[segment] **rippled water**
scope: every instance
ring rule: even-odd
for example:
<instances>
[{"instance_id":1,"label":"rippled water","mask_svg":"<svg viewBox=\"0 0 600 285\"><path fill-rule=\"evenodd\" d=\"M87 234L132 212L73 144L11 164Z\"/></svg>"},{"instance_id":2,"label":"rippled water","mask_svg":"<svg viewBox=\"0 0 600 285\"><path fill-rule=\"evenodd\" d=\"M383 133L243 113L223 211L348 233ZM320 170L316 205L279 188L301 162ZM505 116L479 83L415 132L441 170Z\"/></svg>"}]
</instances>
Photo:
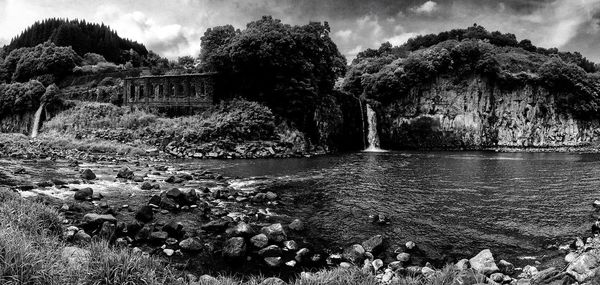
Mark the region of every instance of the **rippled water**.
<instances>
[{"instance_id":1,"label":"rippled water","mask_svg":"<svg viewBox=\"0 0 600 285\"><path fill-rule=\"evenodd\" d=\"M455 256L469 256L484 248L490 248L497 256L514 260L531 254L543 261L547 245L565 241L588 232L593 218L591 203L600 188L600 156L591 154L460 152L415 152L409 153L390 152L386 153L360 153L302 159L268 160L207 161L201 162L232 176L257 176L267 180L288 203L282 211L289 215L302 217L309 225L314 236L324 237L324 241L342 246L354 242L358 242L376 234L384 234L392 249L410 240L415 241L431 258L440 258L444 255ZM374 213L381 213L391 218L391 225L385 226L372 224L367 216Z\"/></svg>"}]
</instances>

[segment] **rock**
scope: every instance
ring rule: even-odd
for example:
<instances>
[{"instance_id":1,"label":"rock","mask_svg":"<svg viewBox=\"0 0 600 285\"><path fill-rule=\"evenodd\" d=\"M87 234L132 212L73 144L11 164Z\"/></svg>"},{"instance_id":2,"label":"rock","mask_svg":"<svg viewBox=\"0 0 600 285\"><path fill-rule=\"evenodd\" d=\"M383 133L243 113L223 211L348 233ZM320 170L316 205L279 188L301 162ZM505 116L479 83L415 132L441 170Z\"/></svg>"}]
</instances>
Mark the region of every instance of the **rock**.
<instances>
[{"instance_id":1,"label":"rock","mask_svg":"<svg viewBox=\"0 0 600 285\"><path fill-rule=\"evenodd\" d=\"M168 237L168 233L163 231L161 231L151 232L148 238L150 242L157 244L160 244L165 242Z\"/></svg>"},{"instance_id":2,"label":"rock","mask_svg":"<svg viewBox=\"0 0 600 285\"><path fill-rule=\"evenodd\" d=\"M399 261L394 261L390 263L389 262L388 267L394 271L398 270L398 269L402 268L402 263Z\"/></svg>"},{"instance_id":3,"label":"rock","mask_svg":"<svg viewBox=\"0 0 600 285\"><path fill-rule=\"evenodd\" d=\"M383 275L381 279L381 282L385 284L389 283L392 279L394 275L394 274L391 270L387 269L386 270Z\"/></svg>"},{"instance_id":4,"label":"rock","mask_svg":"<svg viewBox=\"0 0 600 285\"><path fill-rule=\"evenodd\" d=\"M105 221L102 225L102 226L98 235L102 238L111 241L115 233L116 229L116 227L115 223L107 221Z\"/></svg>"},{"instance_id":5,"label":"rock","mask_svg":"<svg viewBox=\"0 0 600 285\"><path fill-rule=\"evenodd\" d=\"M276 223L271 225L267 227L263 227L261 230L261 233L265 234L268 238L270 241L277 242L282 242L287 239L287 236L281 224L280 223Z\"/></svg>"},{"instance_id":6,"label":"rock","mask_svg":"<svg viewBox=\"0 0 600 285\"><path fill-rule=\"evenodd\" d=\"M490 275L490 280L491 280L497 283L502 283L504 279L504 274L500 273L494 273Z\"/></svg>"},{"instance_id":7,"label":"rock","mask_svg":"<svg viewBox=\"0 0 600 285\"><path fill-rule=\"evenodd\" d=\"M422 275L426 278L430 278L437 272L431 268L427 267L422 267L421 272Z\"/></svg>"},{"instance_id":8,"label":"rock","mask_svg":"<svg viewBox=\"0 0 600 285\"><path fill-rule=\"evenodd\" d=\"M283 246L287 249L291 251L295 251L298 250L298 244L293 240L283 241Z\"/></svg>"},{"instance_id":9,"label":"rock","mask_svg":"<svg viewBox=\"0 0 600 285\"><path fill-rule=\"evenodd\" d=\"M538 272L536 275L532 276L531 281L532 284L549 284L546 281L551 279L558 275L560 271L554 267L550 267L546 269Z\"/></svg>"},{"instance_id":10,"label":"rock","mask_svg":"<svg viewBox=\"0 0 600 285\"><path fill-rule=\"evenodd\" d=\"M127 247L128 243L128 241L124 238L117 238L115 241L115 246L118 247Z\"/></svg>"},{"instance_id":11,"label":"rock","mask_svg":"<svg viewBox=\"0 0 600 285\"><path fill-rule=\"evenodd\" d=\"M212 276L205 274L198 278L198 283L204 285L215 285L219 284L219 283L218 279Z\"/></svg>"},{"instance_id":12,"label":"rock","mask_svg":"<svg viewBox=\"0 0 600 285\"><path fill-rule=\"evenodd\" d=\"M174 254L174 250L172 249L170 249L166 248L168 249L163 249L163 253L167 256L172 256Z\"/></svg>"},{"instance_id":13,"label":"rock","mask_svg":"<svg viewBox=\"0 0 600 285\"><path fill-rule=\"evenodd\" d=\"M144 178L143 176L133 175L135 176L131 179L135 182L139 182L138 183L144 182Z\"/></svg>"},{"instance_id":14,"label":"rock","mask_svg":"<svg viewBox=\"0 0 600 285\"><path fill-rule=\"evenodd\" d=\"M381 249L383 243L383 239L382 235L376 235L363 242L362 241L362 246L366 252L370 252L375 253Z\"/></svg>"},{"instance_id":15,"label":"rock","mask_svg":"<svg viewBox=\"0 0 600 285\"><path fill-rule=\"evenodd\" d=\"M576 252L569 252L565 257L565 261L566 263L570 263L574 261L580 254Z\"/></svg>"},{"instance_id":16,"label":"rock","mask_svg":"<svg viewBox=\"0 0 600 285\"><path fill-rule=\"evenodd\" d=\"M598 271L600 264L600 251L597 249L582 253L579 257L578 257L567 267L566 272L570 275L574 277L578 282L582 283L590 279L595 276Z\"/></svg>"},{"instance_id":17,"label":"rock","mask_svg":"<svg viewBox=\"0 0 600 285\"><path fill-rule=\"evenodd\" d=\"M335 253L337 254L333 254L329 255L327 259L326 258L326 263L329 265L334 265L341 262L342 260L342 256L343 255Z\"/></svg>"},{"instance_id":18,"label":"rock","mask_svg":"<svg viewBox=\"0 0 600 285\"><path fill-rule=\"evenodd\" d=\"M159 206L161 204L161 200L160 196L156 195L152 195L148 203L150 206L150 204L152 205Z\"/></svg>"},{"instance_id":19,"label":"rock","mask_svg":"<svg viewBox=\"0 0 600 285\"><path fill-rule=\"evenodd\" d=\"M160 208L171 211L175 211L179 209L180 207L180 205L174 199L166 197L162 197L164 198L161 198L159 206L160 206Z\"/></svg>"},{"instance_id":20,"label":"rock","mask_svg":"<svg viewBox=\"0 0 600 285\"><path fill-rule=\"evenodd\" d=\"M183 178L174 176L171 176L166 179L165 178L165 182L173 184L176 184L181 183L185 181Z\"/></svg>"},{"instance_id":21,"label":"rock","mask_svg":"<svg viewBox=\"0 0 600 285\"><path fill-rule=\"evenodd\" d=\"M282 252L280 247L276 245L270 245L258 251L258 255L264 257L270 257L281 256L281 254Z\"/></svg>"},{"instance_id":22,"label":"rock","mask_svg":"<svg viewBox=\"0 0 600 285\"><path fill-rule=\"evenodd\" d=\"M117 175L117 178L132 179L133 179L134 175L133 171L132 171L128 168L123 168L120 170L119 171Z\"/></svg>"},{"instance_id":23,"label":"rock","mask_svg":"<svg viewBox=\"0 0 600 285\"><path fill-rule=\"evenodd\" d=\"M183 196L184 195L182 191L177 188L172 188L165 193L166 197L173 199L176 201L179 201Z\"/></svg>"},{"instance_id":24,"label":"rock","mask_svg":"<svg viewBox=\"0 0 600 285\"><path fill-rule=\"evenodd\" d=\"M91 240L91 236L84 231L83 230L79 230L73 237L73 241L76 243L85 244L89 243Z\"/></svg>"},{"instance_id":25,"label":"rock","mask_svg":"<svg viewBox=\"0 0 600 285\"><path fill-rule=\"evenodd\" d=\"M411 250L415 248L416 246L416 245L413 241L409 241L405 243L405 248L406 246L407 250Z\"/></svg>"},{"instance_id":26,"label":"rock","mask_svg":"<svg viewBox=\"0 0 600 285\"><path fill-rule=\"evenodd\" d=\"M273 192L270 191L266 193L266 199L272 201L277 199L278 195Z\"/></svg>"},{"instance_id":27,"label":"rock","mask_svg":"<svg viewBox=\"0 0 600 285\"><path fill-rule=\"evenodd\" d=\"M139 187L143 190L149 190L153 189L153 185L149 182L147 181L145 182Z\"/></svg>"},{"instance_id":28,"label":"rock","mask_svg":"<svg viewBox=\"0 0 600 285\"><path fill-rule=\"evenodd\" d=\"M162 231L167 232L170 237L179 238L183 235L183 225L178 222L172 221L162 227Z\"/></svg>"},{"instance_id":29,"label":"rock","mask_svg":"<svg viewBox=\"0 0 600 285\"><path fill-rule=\"evenodd\" d=\"M77 268L89 262L91 252L88 250L76 247L70 246L63 248L61 255L62 259L67 261L67 264L71 267Z\"/></svg>"},{"instance_id":30,"label":"rock","mask_svg":"<svg viewBox=\"0 0 600 285\"><path fill-rule=\"evenodd\" d=\"M469 260L471 267L475 270L485 275L489 275L499 271L498 267L495 263L492 253L489 249L484 249L478 254L474 257Z\"/></svg>"},{"instance_id":31,"label":"rock","mask_svg":"<svg viewBox=\"0 0 600 285\"><path fill-rule=\"evenodd\" d=\"M297 263L297 261L295 260L291 260L285 263L285 265L289 267L295 267Z\"/></svg>"},{"instance_id":32,"label":"rock","mask_svg":"<svg viewBox=\"0 0 600 285\"><path fill-rule=\"evenodd\" d=\"M269 277L262 281L259 285L285 285L288 283L285 283L282 279L275 277Z\"/></svg>"},{"instance_id":33,"label":"rock","mask_svg":"<svg viewBox=\"0 0 600 285\"><path fill-rule=\"evenodd\" d=\"M268 245L268 237L264 234L259 234L254 236L250 239L250 243L255 247L261 249L259 248L263 248Z\"/></svg>"},{"instance_id":34,"label":"rock","mask_svg":"<svg viewBox=\"0 0 600 285\"><path fill-rule=\"evenodd\" d=\"M282 258L280 257L265 257L264 260L267 265L271 267L278 267L280 266L282 262Z\"/></svg>"},{"instance_id":35,"label":"rock","mask_svg":"<svg viewBox=\"0 0 600 285\"><path fill-rule=\"evenodd\" d=\"M201 242L200 238L196 237L191 237L181 241L178 246L184 251L190 252L194 252L202 250L203 246L202 242Z\"/></svg>"},{"instance_id":36,"label":"rock","mask_svg":"<svg viewBox=\"0 0 600 285\"><path fill-rule=\"evenodd\" d=\"M103 214L89 213L85 215L84 216L82 220L83 223L89 225L95 225L97 226L102 224L105 222L116 223L117 219L112 215L108 214Z\"/></svg>"},{"instance_id":37,"label":"rock","mask_svg":"<svg viewBox=\"0 0 600 285\"><path fill-rule=\"evenodd\" d=\"M307 248L303 248L298 251L297 251L294 259L299 262L302 262L305 258L310 252L311 251Z\"/></svg>"},{"instance_id":38,"label":"rock","mask_svg":"<svg viewBox=\"0 0 600 285\"><path fill-rule=\"evenodd\" d=\"M352 266L352 264L348 262L341 262L339 265L339 267L344 268L351 268Z\"/></svg>"},{"instance_id":39,"label":"rock","mask_svg":"<svg viewBox=\"0 0 600 285\"><path fill-rule=\"evenodd\" d=\"M455 264L455 268L457 268L459 270L465 270L469 268L470 264L468 259L461 259Z\"/></svg>"},{"instance_id":40,"label":"rock","mask_svg":"<svg viewBox=\"0 0 600 285\"><path fill-rule=\"evenodd\" d=\"M74 195L74 199L77 200L84 201L91 200L93 195L93 189L91 188L84 188L76 191Z\"/></svg>"},{"instance_id":41,"label":"rock","mask_svg":"<svg viewBox=\"0 0 600 285\"><path fill-rule=\"evenodd\" d=\"M538 272L537 268L533 266L528 265L523 268L522 273L518 276L521 277L527 278L529 279L538 274Z\"/></svg>"},{"instance_id":42,"label":"rock","mask_svg":"<svg viewBox=\"0 0 600 285\"><path fill-rule=\"evenodd\" d=\"M289 227L290 230L294 231L299 232L304 230L304 224L300 219L296 219L290 223L288 227Z\"/></svg>"},{"instance_id":43,"label":"rock","mask_svg":"<svg viewBox=\"0 0 600 285\"><path fill-rule=\"evenodd\" d=\"M231 237L236 236L240 236L247 237L252 236L253 232L252 228L246 223L244 222L240 222L235 226L231 228L227 229L226 234Z\"/></svg>"},{"instance_id":44,"label":"rock","mask_svg":"<svg viewBox=\"0 0 600 285\"><path fill-rule=\"evenodd\" d=\"M135 215L135 219L144 223L147 223L152 221L153 219L153 208L150 206L146 205L144 206L143 206L137 211Z\"/></svg>"},{"instance_id":45,"label":"rock","mask_svg":"<svg viewBox=\"0 0 600 285\"><path fill-rule=\"evenodd\" d=\"M355 264L361 264L363 259L364 259L365 251L362 245L357 244L353 244L355 245L350 246L345 249L343 254L343 258Z\"/></svg>"},{"instance_id":46,"label":"rock","mask_svg":"<svg viewBox=\"0 0 600 285\"><path fill-rule=\"evenodd\" d=\"M517 279L516 285L530 285L531 283L530 279L522 278L518 280Z\"/></svg>"},{"instance_id":47,"label":"rock","mask_svg":"<svg viewBox=\"0 0 600 285\"><path fill-rule=\"evenodd\" d=\"M96 176L94 172L90 169L86 169L81 172L81 178L85 180L92 180L96 179Z\"/></svg>"},{"instance_id":48,"label":"rock","mask_svg":"<svg viewBox=\"0 0 600 285\"><path fill-rule=\"evenodd\" d=\"M382 260L380 259L376 259L372 261L371 264L372 265L375 272L377 272L380 268L384 267L382 266L384 265Z\"/></svg>"},{"instance_id":49,"label":"rock","mask_svg":"<svg viewBox=\"0 0 600 285\"><path fill-rule=\"evenodd\" d=\"M396 257L397 260L404 263L408 262L410 259L410 255L411 254L407 253L401 252L403 253L399 253Z\"/></svg>"},{"instance_id":50,"label":"rock","mask_svg":"<svg viewBox=\"0 0 600 285\"><path fill-rule=\"evenodd\" d=\"M246 244L244 238L240 237L232 237L226 241L223 247L223 255L226 257L241 257L245 255L246 249Z\"/></svg>"},{"instance_id":51,"label":"rock","mask_svg":"<svg viewBox=\"0 0 600 285\"><path fill-rule=\"evenodd\" d=\"M502 273L506 275L513 275L515 271L514 266L513 264L509 262L504 260L500 260L497 265L501 273Z\"/></svg>"}]
</instances>

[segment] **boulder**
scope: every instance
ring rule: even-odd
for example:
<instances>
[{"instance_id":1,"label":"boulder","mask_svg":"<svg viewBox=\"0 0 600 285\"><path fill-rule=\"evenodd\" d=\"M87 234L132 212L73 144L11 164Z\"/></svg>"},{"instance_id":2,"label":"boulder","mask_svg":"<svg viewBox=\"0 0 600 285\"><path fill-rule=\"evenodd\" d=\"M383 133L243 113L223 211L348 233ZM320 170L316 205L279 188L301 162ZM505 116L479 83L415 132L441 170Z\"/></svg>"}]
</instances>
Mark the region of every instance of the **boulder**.
<instances>
[{"instance_id":1,"label":"boulder","mask_svg":"<svg viewBox=\"0 0 600 285\"><path fill-rule=\"evenodd\" d=\"M135 219L144 223L147 223L152 221L153 219L153 208L150 206L147 205L143 206L139 209L138 210L135 215Z\"/></svg>"},{"instance_id":2,"label":"boulder","mask_svg":"<svg viewBox=\"0 0 600 285\"><path fill-rule=\"evenodd\" d=\"M506 275L512 275L515 273L515 269L513 264L509 262L504 260L500 260L497 265L501 273L505 274Z\"/></svg>"},{"instance_id":3,"label":"boulder","mask_svg":"<svg viewBox=\"0 0 600 285\"><path fill-rule=\"evenodd\" d=\"M272 257L281 256L282 252L280 247L276 245L270 245L258 251L258 255L264 257Z\"/></svg>"},{"instance_id":4,"label":"boulder","mask_svg":"<svg viewBox=\"0 0 600 285\"><path fill-rule=\"evenodd\" d=\"M201 229L208 231L215 232L222 232L226 229L229 224L229 221L222 219L217 219L219 220L214 220L207 223L201 226Z\"/></svg>"},{"instance_id":5,"label":"boulder","mask_svg":"<svg viewBox=\"0 0 600 285\"><path fill-rule=\"evenodd\" d=\"M157 195L152 195L148 203L149 205L151 204L156 206L160 206L161 202L161 197Z\"/></svg>"},{"instance_id":6,"label":"boulder","mask_svg":"<svg viewBox=\"0 0 600 285\"><path fill-rule=\"evenodd\" d=\"M397 260L404 263L408 262L410 259L410 255L409 253L401 252L396 256L396 260Z\"/></svg>"},{"instance_id":7,"label":"boulder","mask_svg":"<svg viewBox=\"0 0 600 285\"><path fill-rule=\"evenodd\" d=\"M185 239L180 242L179 245L182 250L182 251L193 252L199 251L202 250L203 246L202 242L201 242L200 238L196 237L192 237Z\"/></svg>"},{"instance_id":8,"label":"boulder","mask_svg":"<svg viewBox=\"0 0 600 285\"><path fill-rule=\"evenodd\" d=\"M143 184L139 187L143 190L149 190L153 189L153 185L150 182L146 181L147 182L143 182Z\"/></svg>"},{"instance_id":9,"label":"boulder","mask_svg":"<svg viewBox=\"0 0 600 285\"><path fill-rule=\"evenodd\" d=\"M226 241L223 247L223 255L226 257L232 257L232 258L245 256L246 250L246 244L244 238L240 237L232 237Z\"/></svg>"},{"instance_id":10,"label":"boulder","mask_svg":"<svg viewBox=\"0 0 600 285\"><path fill-rule=\"evenodd\" d=\"M579 257L578 257L567 267L566 272L570 275L574 277L578 282L582 283L589 280L596 275L597 271L600 266L600 251L597 249L582 253Z\"/></svg>"},{"instance_id":11,"label":"boulder","mask_svg":"<svg viewBox=\"0 0 600 285\"><path fill-rule=\"evenodd\" d=\"M282 262L282 258L280 257L265 257L264 260L267 265L271 267L278 267L280 266Z\"/></svg>"},{"instance_id":12,"label":"boulder","mask_svg":"<svg viewBox=\"0 0 600 285\"><path fill-rule=\"evenodd\" d=\"M160 244L165 242L168 237L168 233L163 231L161 231L151 232L148 238L150 242L157 244Z\"/></svg>"},{"instance_id":13,"label":"boulder","mask_svg":"<svg viewBox=\"0 0 600 285\"><path fill-rule=\"evenodd\" d=\"M268 245L268 237L264 234L259 234L254 236L250 239L250 243L255 247L261 249L259 248L263 248Z\"/></svg>"},{"instance_id":14,"label":"boulder","mask_svg":"<svg viewBox=\"0 0 600 285\"><path fill-rule=\"evenodd\" d=\"M170 237L179 238L181 238L183 234L183 226L180 222L172 221L162 227L162 231L167 232Z\"/></svg>"},{"instance_id":15,"label":"boulder","mask_svg":"<svg viewBox=\"0 0 600 285\"><path fill-rule=\"evenodd\" d=\"M494 257L489 249L484 249L478 254L474 257L469 260L471 267L475 270L485 275L489 275L499 271L499 269L494 260Z\"/></svg>"},{"instance_id":16,"label":"boulder","mask_svg":"<svg viewBox=\"0 0 600 285\"><path fill-rule=\"evenodd\" d=\"M304 230L304 224L300 219L296 219L289 224L289 229L293 231L299 232Z\"/></svg>"},{"instance_id":17,"label":"boulder","mask_svg":"<svg viewBox=\"0 0 600 285\"><path fill-rule=\"evenodd\" d=\"M265 234L268 238L270 241L277 242L282 242L287 239L287 236L281 224L280 223L276 223L271 225L267 227L263 227L261 230L261 233Z\"/></svg>"},{"instance_id":18,"label":"boulder","mask_svg":"<svg viewBox=\"0 0 600 285\"><path fill-rule=\"evenodd\" d=\"M76 191L74 195L74 199L82 201L91 200L93 195L93 189L91 188L84 188Z\"/></svg>"},{"instance_id":19,"label":"boulder","mask_svg":"<svg viewBox=\"0 0 600 285\"><path fill-rule=\"evenodd\" d=\"M166 197L173 199L176 201L178 201L182 199L184 194L182 191L177 188L172 188L165 193Z\"/></svg>"},{"instance_id":20,"label":"boulder","mask_svg":"<svg viewBox=\"0 0 600 285\"><path fill-rule=\"evenodd\" d=\"M343 254L343 258L355 264L361 264L363 259L364 259L365 251L362 245L356 244L350 246L345 249Z\"/></svg>"},{"instance_id":21,"label":"boulder","mask_svg":"<svg viewBox=\"0 0 600 285\"><path fill-rule=\"evenodd\" d=\"M128 168L122 168L117 174L117 178L132 179L133 179L134 175L133 171L132 171Z\"/></svg>"},{"instance_id":22,"label":"boulder","mask_svg":"<svg viewBox=\"0 0 600 285\"><path fill-rule=\"evenodd\" d=\"M362 241L362 246L366 252L370 252L375 253L380 250L383 244L383 239L382 235L376 235L363 242Z\"/></svg>"},{"instance_id":23,"label":"boulder","mask_svg":"<svg viewBox=\"0 0 600 285\"><path fill-rule=\"evenodd\" d=\"M247 237L252 236L253 232L252 228L246 223L245 222L241 222L231 228L227 229L226 234L231 237L236 236L240 236Z\"/></svg>"},{"instance_id":24,"label":"boulder","mask_svg":"<svg viewBox=\"0 0 600 285\"><path fill-rule=\"evenodd\" d=\"M90 169L86 169L81 172L81 178L85 180L92 180L96 179L96 176L94 172Z\"/></svg>"},{"instance_id":25,"label":"boulder","mask_svg":"<svg viewBox=\"0 0 600 285\"><path fill-rule=\"evenodd\" d=\"M85 215L84 216L82 220L83 223L89 225L100 225L104 223L105 222L116 223L117 219L112 215L108 214L103 214L89 213Z\"/></svg>"},{"instance_id":26,"label":"boulder","mask_svg":"<svg viewBox=\"0 0 600 285\"><path fill-rule=\"evenodd\" d=\"M283 245L287 250L294 251L298 250L298 244L293 240L283 241Z\"/></svg>"},{"instance_id":27,"label":"boulder","mask_svg":"<svg viewBox=\"0 0 600 285\"><path fill-rule=\"evenodd\" d=\"M90 242L92 237L83 230L79 230L73 237L73 241L76 243L82 244L86 244Z\"/></svg>"}]
</instances>

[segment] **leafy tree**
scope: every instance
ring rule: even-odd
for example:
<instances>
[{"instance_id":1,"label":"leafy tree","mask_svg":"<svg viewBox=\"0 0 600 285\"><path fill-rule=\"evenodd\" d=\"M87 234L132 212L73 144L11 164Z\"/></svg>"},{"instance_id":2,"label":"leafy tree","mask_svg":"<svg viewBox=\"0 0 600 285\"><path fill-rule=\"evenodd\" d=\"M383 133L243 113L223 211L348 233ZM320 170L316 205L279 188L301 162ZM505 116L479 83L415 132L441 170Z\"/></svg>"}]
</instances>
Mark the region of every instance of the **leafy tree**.
<instances>
[{"instance_id":1,"label":"leafy tree","mask_svg":"<svg viewBox=\"0 0 600 285\"><path fill-rule=\"evenodd\" d=\"M52 43L48 42L38 45L32 48L23 48L12 51L2 66L8 71L8 74L12 74L12 80L22 82L39 75L52 74L58 79L72 72L72 70L81 60L79 56L69 47L59 47Z\"/></svg>"},{"instance_id":2,"label":"leafy tree","mask_svg":"<svg viewBox=\"0 0 600 285\"><path fill-rule=\"evenodd\" d=\"M195 59L191 56L181 56L183 57L179 57L177 60L178 65L184 68L189 69L194 67Z\"/></svg>"},{"instance_id":3,"label":"leafy tree","mask_svg":"<svg viewBox=\"0 0 600 285\"><path fill-rule=\"evenodd\" d=\"M19 113L32 110L38 107L41 99L46 90L40 82L33 80L24 83L0 84L0 116L5 115Z\"/></svg>"}]
</instances>

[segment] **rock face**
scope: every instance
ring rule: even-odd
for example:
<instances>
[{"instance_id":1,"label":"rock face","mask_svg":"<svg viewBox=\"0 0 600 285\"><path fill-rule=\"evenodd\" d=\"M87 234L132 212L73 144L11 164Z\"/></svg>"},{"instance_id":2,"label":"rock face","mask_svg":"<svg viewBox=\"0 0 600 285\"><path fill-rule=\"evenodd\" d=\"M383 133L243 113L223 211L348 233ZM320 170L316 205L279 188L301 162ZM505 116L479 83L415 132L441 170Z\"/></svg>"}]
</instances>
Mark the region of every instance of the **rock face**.
<instances>
[{"instance_id":1,"label":"rock face","mask_svg":"<svg viewBox=\"0 0 600 285\"><path fill-rule=\"evenodd\" d=\"M485 249L478 254L474 257L469 260L471 267L475 270L483 274L488 275L500 271L494 260L494 257L489 249Z\"/></svg>"},{"instance_id":2,"label":"rock face","mask_svg":"<svg viewBox=\"0 0 600 285\"><path fill-rule=\"evenodd\" d=\"M409 95L376 111L381 125L380 135L383 147L400 148L412 147L451 148L510 147L549 147L580 146L593 141L600 133L600 122L578 120L566 112L562 112L550 91L538 86L526 85L508 90L481 77L473 77L457 83L448 78L439 78L430 84L411 90Z\"/></svg>"},{"instance_id":3,"label":"rock face","mask_svg":"<svg viewBox=\"0 0 600 285\"><path fill-rule=\"evenodd\" d=\"M225 242L225 243L223 247L223 255L227 257L243 257L246 251L246 246L244 238L240 237L234 237L229 239Z\"/></svg>"}]
</instances>

